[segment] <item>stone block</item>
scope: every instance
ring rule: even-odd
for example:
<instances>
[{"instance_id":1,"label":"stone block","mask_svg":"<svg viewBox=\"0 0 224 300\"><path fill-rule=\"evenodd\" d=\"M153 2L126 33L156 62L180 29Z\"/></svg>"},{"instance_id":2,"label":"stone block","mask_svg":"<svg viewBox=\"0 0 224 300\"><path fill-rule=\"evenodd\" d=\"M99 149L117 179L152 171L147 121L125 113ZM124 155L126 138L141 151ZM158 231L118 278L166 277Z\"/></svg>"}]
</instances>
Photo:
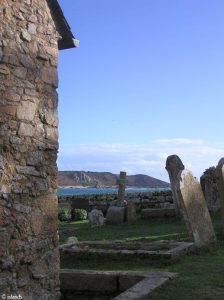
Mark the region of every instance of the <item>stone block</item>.
<instances>
[{"instance_id":1,"label":"stone block","mask_svg":"<svg viewBox=\"0 0 224 300\"><path fill-rule=\"evenodd\" d=\"M11 90L7 90L4 94L4 98L8 100L10 100L14 102L20 101L20 95L15 92L16 91Z\"/></svg>"},{"instance_id":2,"label":"stone block","mask_svg":"<svg viewBox=\"0 0 224 300\"><path fill-rule=\"evenodd\" d=\"M58 126L58 117L56 109L48 109L44 108L43 110L39 112L39 114L41 121L45 124L46 124L56 127Z\"/></svg>"},{"instance_id":3,"label":"stone block","mask_svg":"<svg viewBox=\"0 0 224 300\"><path fill-rule=\"evenodd\" d=\"M28 101L21 101L17 109L17 117L19 120L23 120L32 121L34 118L37 106L35 103Z\"/></svg>"},{"instance_id":4,"label":"stone block","mask_svg":"<svg viewBox=\"0 0 224 300\"><path fill-rule=\"evenodd\" d=\"M24 123L22 122L19 127L18 134L18 135L23 136L27 136L32 137L34 133L34 129L32 125L30 124Z\"/></svg>"},{"instance_id":5,"label":"stone block","mask_svg":"<svg viewBox=\"0 0 224 300\"><path fill-rule=\"evenodd\" d=\"M17 164L16 169L19 174L28 175L36 176L40 176L39 170L38 172L35 168L36 167L28 166L20 166L18 165Z\"/></svg>"},{"instance_id":6,"label":"stone block","mask_svg":"<svg viewBox=\"0 0 224 300\"><path fill-rule=\"evenodd\" d=\"M35 34L36 32L36 25L32 23L29 23L27 27L28 33L31 34Z\"/></svg>"},{"instance_id":7,"label":"stone block","mask_svg":"<svg viewBox=\"0 0 224 300\"><path fill-rule=\"evenodd\" d=\"M15 76L22 79L25 79L27 74L27 69L23 67L17 67L16 69L15 67L14 74Z\"/></svg>"},{"instance_id":8,"label":"stone block","mask_svg":"<svg viewBox=\"0 0 224 300\"><path fill-rule=\"evenodd\" d=\"M21 39L25 41L30 42L31 40L31 36L27 30L25 29L21 29Z\"/></svg>"},{"instance_id":9,"label":"stone block","mask_svg":"<svg viewBox=\"0 0 224 300\"><path fill-rule=\"evenodd\" d=\"M27 160L27 164L31 166L39 166L43 164L44 162L44 156L42 152L40 151L35 151L31 153L30 154Z\"/></svg>"},{"instance_id":10,"label":"stone block","mask_svg":"<svg viewBox=\"0 0 224 300\"><path fill-rule=\"evenodd\" d=\"M43 80L46 83L51 85L55 87L58 87L58 76L57 69L53 67L43 67L41 70L40 76L42 81Z\"/></svg>"},{"instance_id":11,"label":"stone block","mask_svg":"<svg viewBox=\"0 0 224 300\"><path fill-rule=\"evenodd\" d=\"M0 113L4 113L10 115L15 116L17 107L15 106L10 106L4 105L6 106L0 106Z\"/></svg>"},{"instance_id":12,"label":"stone block","mask_svg":"<svg viewBox=\"0 0 224 300\"><path fill-rule=\"evenodd\" d=\"M58 139L58 132L57 128L51 127L50 128L49 126L45 128L46 135L46 139L49 139L53 141L57 141Z\"/></svg>"},{"instance_id":13,"label":"stone block","mask_svg":"<svg viewBox=\"0 0 224 300\"><path fill-rule=\"evenodd\" d=\"M107 211L106 219L106 223L111 224L119 224L124 222L125 218L125 207L111 206L110 206Z\"/></svg>"},{"instance_id":14,"label":"stone block","mask_svg":"<svg viewBox=\"0 0 224 300\"><path fill-rule=\"evenodd\" d=\"M0 65L0 74L7 75L11 74L10 73L10 69L5 65Z\"/></svg>"}]
</instances>

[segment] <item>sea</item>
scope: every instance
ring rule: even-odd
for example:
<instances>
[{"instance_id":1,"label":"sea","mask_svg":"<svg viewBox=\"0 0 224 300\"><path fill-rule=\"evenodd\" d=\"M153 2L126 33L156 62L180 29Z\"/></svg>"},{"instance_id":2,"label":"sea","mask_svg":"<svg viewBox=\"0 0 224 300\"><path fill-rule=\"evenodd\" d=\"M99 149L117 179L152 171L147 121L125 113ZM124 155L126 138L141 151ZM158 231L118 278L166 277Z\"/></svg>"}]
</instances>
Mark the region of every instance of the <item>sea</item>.
<instances>
[{"instance_id":1,"label":"sea","mask_svg":"<svg viewBox=\"0 0 224 300\"><path fill-rule=\"evenodd\" d=\"M103 194L115 194L119 191L118 190L117 188L80 188L68 187L64 187L62 188L58 188L57 192L58 196L69 195L84 195ZM140 193L147 192L162 191L171 190L168 188L126 188L126 193Z\"/></svg>"}]
</instances>

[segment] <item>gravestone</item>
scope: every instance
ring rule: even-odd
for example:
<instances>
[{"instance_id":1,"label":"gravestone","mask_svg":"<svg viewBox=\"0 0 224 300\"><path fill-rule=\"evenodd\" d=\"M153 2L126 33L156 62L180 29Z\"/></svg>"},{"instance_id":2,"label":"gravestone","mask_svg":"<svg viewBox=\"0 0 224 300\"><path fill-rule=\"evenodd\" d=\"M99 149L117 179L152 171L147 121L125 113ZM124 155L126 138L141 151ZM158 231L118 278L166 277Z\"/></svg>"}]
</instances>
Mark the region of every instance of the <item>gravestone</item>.
<instances>
[{"instance_id":1,"label":"gravestone","mask_svg":"<svg viewBox=\"0 0 224 300\"><path fill-rule=\"evenodd\" d=\"M222 232L224 235L224 158L221 158L218 163L217 167L216 168L217 179L219 195L220 203L220 210L222 222Z\"/></svg>"},{"instance_id":2,"label":"gravestone","mask_svg":"<svg viewBox=\"0 0 224 300\"><path fill-rule=\"evenodd\" d=\"M127 202L126 213L126 221L129 223L135 222L137 220L136 207L134 202L130 201Z\"/></svg>"},{"instance_id":3,"label":"gravestone","mask_svg":"<svg viewBox=\"0 0 224 300\"><path fill-rule=\"evenodd\" d=\"M125 189L127 181L126 178L126 172L121 171L120 174L120 178L118 180L118 195L117 206L121 206L120 207L124 206Z\"/></svg>"},{"instance_id":4,"label":"gravestone","mask_svg":"<svg viewBox=\"0 0 224 300\"><path fill-rule=\"evenodd\" d=\"M220 208L220 202L219 195L218 184L216 168L215 167L211 167L207 169L206 169L200 178L200 182L205 198L209 211L214 212L214 211L218 211Z\"/></svg>"},{"instance_id":5,"label":"gravestone","mask_svg":"<svg viewBox=\"0 0 224 300\"><path fill-rule=\"evenodd\" d=\"M109 224L119 224L124 222L125 220L125 212L126 208L125 207L111 206L110 206L107 212L106 221Z\"/></svg>"},{"instance_id":6,"label":"gravestone","mask_svg":"<svg viewBox=\"0 0 224 300\"><path fill-rule=\"evenodd\" d=\"M197 247L205 246L212 242L216 242L216 238L211 219L206 203L201 187L198 181L197 181L189 170L182 170L178 175L177 193L179 201L180 201L185 222L189 224L188 229L191 236L193 236L194 242Z\"/></svg>"},{"instance_id":7,"label":"gravestone","mask_svg":"<svg viewBox=\"0 0 224 300\"><path fill-rule=\"evenodd\" d=\"M89 214L88 212L88 216L91 226L92 227L99 226L103 226L104 224L104 216L101 210L95 209L93 209Z\"/></svg>"},{"instance_id":8,"label":"gravestone","mask_svg":"<svg viewBox=\"0 0 224 300\"><path fill-rule=\"evenodd\" d=\"M178 182L177 178L180 171L184 170L185 167L184 166L180 158L176 155L171 155L167 157L166 164L166 169L169 175L170 183L173 196L173 201L175 206L176 214L179 214L181 209L181 207L176 190L176 186L178 183Z\"/></svg>"}]
</instances>

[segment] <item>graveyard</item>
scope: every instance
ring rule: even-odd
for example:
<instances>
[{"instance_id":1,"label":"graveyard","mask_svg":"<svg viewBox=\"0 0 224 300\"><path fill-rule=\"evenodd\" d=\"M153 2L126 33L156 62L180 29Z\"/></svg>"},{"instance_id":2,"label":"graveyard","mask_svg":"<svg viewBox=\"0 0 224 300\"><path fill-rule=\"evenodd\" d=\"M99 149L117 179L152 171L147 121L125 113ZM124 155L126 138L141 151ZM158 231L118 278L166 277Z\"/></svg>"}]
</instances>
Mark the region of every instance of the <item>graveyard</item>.
<instances>
[{"instance_id":1,"label":"graveyard","mask_svg":"<svg viewBox=\"0 0 224 300\"><path fill-rule=\"evenodd\" d=\"M75 38L69 25L57 0L26 0L22 1L2 0L0 10L1 25L0 32L0 205L0 299L53 300L118 300L147 299L224 300L224 158L219 159L217 165L205 171L199 182L191 171L186 169L180 158L176 154L168 156L165 167L169 175L171 190L157 193L126 195L125 191L127 184L126 171L121 171L117 182L118 192L115 196L90 197L82 198L57 197L58 177L57 157L59 148L58 127L58 51L68 49L77 48L80 42ZM71 220L69 215L73 216L78 212L83 216L81 220ZM129 126L123 115L128 130L135 126ZM94 120L90 127L99 121ZM144 135L148 130L144 126ZM73 131L69 127L69 134Z\"/></svg>"},{"instance_id":2,"label":"graveyard","mask_svg":"<svg viewBox=\"0 0 224 300\"><path fill-rule=\"evenodd\" d=\"M153 272L158 271L176 273L176 277L144 299L206 299L222 299L224 291L223 281L224 243L221 237L221 220L219 214L214 214L212 218L215 230L217 234L218 238L217 244L206 250L201 250L182 257L177 261L170 263L159 261L152 262L150 258L139 259L136 258L127 260L110 260L101 258L100 260L89 259L73 261L64 257L61 261L61 268L66 269L101 271L101 272L110 271L121 271L126 272L130 271L141 272ZM72 222L69 224L61 225L61 227L66 226L75 227L77 230L73 234L81 241L91 240L94 241L120 241L127 242L141 240L141 243L154 242L184 241L189 240L185 224L179 219L167 219L139 220L133 224L111 225L98 228L89 228L88 220L80 222ZM60 237L62 245L72 233L63 233Z\"/></svg>"},{"instance_id":3,"label":"graveyard","mask_svg":"<svg viewBox=\"0 0 224 300\"><path fill-rule=\"evenodd\" d=\"M133 285L124 290L114 286L112 295L104 294L98 295L92 286L87 288L89 297L93 294L100 299L210 299L223 299L224 287L222 280L224 256L223 221L220 211L209 211L202 189L199 183L193 176L190 171L186 170L180 159L176 156L167 157L167 170L171 164L173 169L178 169L180 165L182 170L169 173L171 182L173 202L177 215L162 215L161 210L166 210L167 205L161 209L159 214L151 214L146 218L145 214L136 214L134 219L128 220L128 203L131 197L125 201L125 185L124 172L120 173L122 179L118 182L119 188L117 200L113 200L106 212L104 222L92 218L91 212L96 212L101 210L91 207L88 220L65 222L61 222L60 247L62 277L67 279L61 282L70 282L70 286L65 283L65 298L70 294L80 293L83 288L80 283L75 293L72 287L71 280L77 277L90 276L96 275L106 279L109 275L117 276L117 282L126 274ZM147 286L154 286L150 289L137 288L147 278L148 282ZM160 276L161 285L153 285L150 279ZM136 283L133 278L139 271L138 276L145 278ZM107 222L108 213L112 206L119 209L113 209L114 216L109 213L109 222ZM217 175L222 169L219 162L217 166ZM126 211L126 218L121 218L121 212ZM100 217L104 217L101 211ZM110 220L114 218L114 223Z\"/></svg>"}]
</instances>

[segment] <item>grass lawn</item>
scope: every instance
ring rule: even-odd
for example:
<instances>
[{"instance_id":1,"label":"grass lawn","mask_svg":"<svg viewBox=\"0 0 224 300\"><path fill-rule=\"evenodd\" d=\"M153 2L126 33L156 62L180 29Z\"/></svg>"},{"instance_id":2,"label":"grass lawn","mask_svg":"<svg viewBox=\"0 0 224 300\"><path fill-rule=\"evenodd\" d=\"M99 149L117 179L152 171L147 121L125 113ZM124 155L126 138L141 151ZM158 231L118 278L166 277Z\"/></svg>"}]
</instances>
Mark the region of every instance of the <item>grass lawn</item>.
<instances>
[{"instance_id":1,"label":"grass lawn","mask_svg":"<svg viewBox=\"0 0 224 300\"><path fill-rule=\"evenodd\" d=\"M78 239L79 241L88 240L92 240L111 241L116 240L129 241L143 238L147 241L153 241L174 240L181 241L187 239L187 235L186 231L185 226L180 220L174 219L168 219L160 220L156 219L154 220L139 220L133 224L129 224L125 223L121 225L108 225L100 227L91 228L89 225L87 220L83 221L67 223L62 224L60 228L67 227L73 227L79 229L73 233ZM60 243L64 243L69 236L71 236L71 233L63 233L60 237Z\"/></svg>"},{"instance_id":2,"label":"grass lawn","mask_svg":"<svg viewBox=\"0 0 224 300\"><path fill-rule=\"evenodd\" d=\"M184 257L180 262L167 266L152 266L149 260L119 261L102 261L101 263L92 261L80 262L73 265L68 262L61 262L63 268L85 269L106 270L115 270L152 271L150 270L177 272L178 276L157 290L148 297L142 299L165 300L177 300L181 299L192 300L224 300L224 241L220 237L217 245L206 251L201 251L200 253ZM62 224L61 227L68 226L78 228L74 233L63 234L59 237L62 244L68 236L75 235L80 241L85 240L102 240L107 241L116 240L129 241L139 239L143 239L146 241L166 241L171 240L180 241L187 240L187 235L185 226L181 220L174 219L140 220L133 224L109 225L99 228L90 228L87 221L77 222L66 224ZM216 232L219 233L220 225L220 218L216 215L213 219Z\"/></svg>"}]
</instances>

